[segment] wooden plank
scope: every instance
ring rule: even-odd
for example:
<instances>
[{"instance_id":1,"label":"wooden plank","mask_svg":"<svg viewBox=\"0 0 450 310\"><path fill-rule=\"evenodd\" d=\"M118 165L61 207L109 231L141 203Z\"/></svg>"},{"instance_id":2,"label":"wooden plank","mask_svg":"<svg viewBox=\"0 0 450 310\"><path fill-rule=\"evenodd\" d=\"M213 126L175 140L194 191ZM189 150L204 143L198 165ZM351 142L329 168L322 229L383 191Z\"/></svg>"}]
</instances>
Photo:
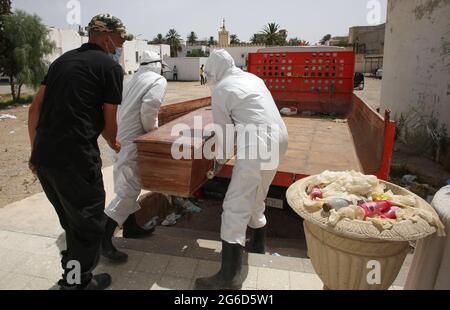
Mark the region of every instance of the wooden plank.
<instances>
[{"instance_id":1,"label":"wooden plank","mask_svg":"<svg viewBox=\"0 0 450 310\"><path fill-rule=\"evenodd\" d=\"M213 123L212 112L210 108L202 108L185 115L160 127L160 128L150 133L139 138L135 141L138 149L138 162L143 188L154 192L163 193L184 197L189 197L207 181L207 173L213 166L213 161L204 159L203 156L203 147L208 139L215 139L212 137L203 135L204 128L208 125ZM171 147L175 145L185 151L186 148L191 157L178 160L173 157ZM175 126L179 126L182 125L181 131L174 131ZM200 154L199 158L194 157L195 154Z\"/></svg>"},{"instance_id":2,"label":"wooden plank","mask_svg":"<svg viewBox=\"0 0 450 310\"><path fill-rule=\"evenodd\" d=\"M145 155L139 154L138 158L138 162L141 180L142 185L144 189L159 193L174 194L184 197L189 197L190 193L190 184L192 165L192 161L180 160L174 160L168 156L159 156L156 154L149 154Z\"/></svg>"},{"instance_id":3,"label":"wooden plank","mask_svg":"<svg viewBox=\"0 0 450 310\"><path fill-rule=\"evenodd\" d=\"M211 97L202 98L166 105L162 106L160 110L159 117L159 122L160 126L161 126L176 119L198 109L212 105L211 104Z\"/></svg>"},{"instance_id":4,"label":"wooden plank","mask_svg":"<svg viewBox=\"0 0 450 310\"><path fill-rule=\"evenodd\" d=\"M279 166L278 172L293 175L313 175L321 173L325 170L332 170L336 171L352 169L356 171L365 172L359 160L354 143L351 131L347 123L338 123L332 120L326 120L318 118L286 117L282 117L285 123L289 134L289 144L286 156ZM231 160L227 165L233 166L235 161Z\"/></svg>"},{"instance_id":5,"label":"wooden plank","mask_svg":"<svg viewBox=\"0 0 450 310\"><path fill-rule=\"evenodd\" d=\"M183 116L166 124L162 126L158 129L151 132L143 136L138 138L135 142L139 144L154 143L158 143L171 145L176 141L180 141L180 137L184 134L190 134L192 137L192 132L185 132L172 134L174 127L181 124L185 127L190 129L194 129L195 116L201 118L200 128L203 129L205 126L213 123L213 119L212 115L211 108L207 107L206 108L202 108ZM185 141L186 145L197 147L201 146L202 139L204 138L198 135L199 131L197 131L192 139L188 139Z\"/></svg>"}]
</instances>

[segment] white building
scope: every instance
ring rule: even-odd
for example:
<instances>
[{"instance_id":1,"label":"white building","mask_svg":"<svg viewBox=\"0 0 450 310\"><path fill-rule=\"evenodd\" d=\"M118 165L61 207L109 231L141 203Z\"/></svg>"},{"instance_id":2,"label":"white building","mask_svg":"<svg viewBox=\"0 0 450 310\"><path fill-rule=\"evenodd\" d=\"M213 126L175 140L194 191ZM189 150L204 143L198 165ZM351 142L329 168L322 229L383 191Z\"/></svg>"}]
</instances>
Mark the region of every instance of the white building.
<instances>
[{"instance_id":1,"label":"white building","mask_svg":"<svg viewBox=\"0 0 450 310\"><path fill-rule=\"evenodd\" d=\"M164 59L170 68L177 67L178 71L178 81L200 81L200 67L205 64L208 58L204 57L180 57L172 58L168 57ZM164 75L169 80L173 80L173 72L169 72Z\"/></svg>"},{"instance_id":2,"label":"white building","mask_svg":"<svg viewBox=\"0 0 450 310\"><path fill-rule=\"evenodd\" d=\"M248 69L247 68L248 54L257 52L260 49L264 47L264 45L260 45L236 44L238 45L218 46L214 46L210 47L211 51L215 49L223 49L227 51L233 58L235 62L236 66L244 70Z\"/></svg>"},{"instance_id":3,"label":"white building","mask_svg":"<svg viewBox=\"0 0 450 310\"><path fill-rule=\"evenodd\" d=\"M77 48L88 41L88 37L81 37L76 31L68 29L61 29L50 27L49 30L49 38L54 42L56 47L53 54L46 56L47 60L51 63L63 54L69 51Z\"/></svg>"},{"instance_id":4,"label":"white building","mask_svg":"<svg viewBox=\"0 0 450 310\"><path fill-rule=\"evenodd\" d=\"M133 74L139 67L139 60L145 50L148 50L156 52L164 57L170 57L170 46L165 44L159 45L149 45L145 40L134 40L125 42L123 50L123 54L120 62L126 74ZM52 54L47 56L47 60L51 63L52 62L65 53L69 51L80 47L84 43L88 42L88 37L80 36L78 32L70 29L59 29L51 27L49 29L49 36L56 46L55 50Z\"/></svg>"},{"instance_id":5,"label":"white building","mask_svg":"<svg viewBox=\"0 0 450 310\"><path fill-rule=\"evenodd\" d=\"M170 57L170 46L165 44L157 45L148 45L147 41L141 40L134 40L125 42L123 48L123 55L120 62L123 67L126 74L132 74L138 70L139 66L140 58L145 50L153 51L163 56L162 58L166 57Z\"/></svg>"},{"instance_id":6,"label":"white building","mask_svg":"<svg viewBox=\"0 0 450 310\"><path fill-rule=\"evenodd\" d=\"M389 0L388 7L384 56L384 65L381 100L382 108L390 108L398 119L401 113L406 114L413 109L417 110L426 115L433 113L450 131L450 1Z\"/></svg>"}]
</instances>

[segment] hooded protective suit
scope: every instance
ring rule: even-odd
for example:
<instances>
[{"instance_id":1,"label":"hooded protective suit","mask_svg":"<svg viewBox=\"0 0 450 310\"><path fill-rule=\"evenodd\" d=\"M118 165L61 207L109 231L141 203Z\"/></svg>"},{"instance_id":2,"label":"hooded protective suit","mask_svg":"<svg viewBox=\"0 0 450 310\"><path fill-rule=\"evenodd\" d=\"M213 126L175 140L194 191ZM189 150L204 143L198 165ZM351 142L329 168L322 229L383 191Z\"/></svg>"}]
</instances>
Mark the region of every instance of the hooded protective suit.
<instances>
[{"instance_id":1,"label":"hooded protective suit","mask_svg":"<svg viewBox=\"0 0 450 310\"><path fill-rule=\"evenodd\" d=\"M224 130L227 125L233 124L237 134L237 155L232 177L223 206L221 234L222 240L232 244L239 244L245 247L245 239L247 226L256 229L266 226L265 209L265 200L269 189L279 165L287 150L288 142L288 133L277 107L263 80L252 74L243 71L235 66L233 58L224 50L217 50L212 52L206 64L206 75L212 91L212 108L215 125ZM229 154L230 150L225 141L230 139L230 135L234 136L234 132L226 131L224 135L216 135L217 145ZM264 165L264 158L261 153L261 149L266 149L271 157L272 165ZM244 133L247 133L254 138L246 138ZM264 128L270 128L270 130L260 130ZM250 154L257 154L256 158Z\"/></svg>"},{"instance_id":2,"label":"hooded protective suit","mask_svg":"<svg viewBox=\"0 0 450 310\"><path fill-rule=\"evenodd\" d=\"M118 111L118 141L122 143L122 148L116 159L114 166L114 183L116 196L104 212L121 226L125 222L129 215L134 213L140 209L137 199L141 191L141 185L138 172L137 157L137 149L133 141L140 136L148 132L158 128L158 117L159 111L166 93L167 83L166 79L160 75L162 66L160 56L154 52L145 51L140 61L141 65L138 71L125 86L124 90L123 101Z\"/></svg>"}]
</instances>

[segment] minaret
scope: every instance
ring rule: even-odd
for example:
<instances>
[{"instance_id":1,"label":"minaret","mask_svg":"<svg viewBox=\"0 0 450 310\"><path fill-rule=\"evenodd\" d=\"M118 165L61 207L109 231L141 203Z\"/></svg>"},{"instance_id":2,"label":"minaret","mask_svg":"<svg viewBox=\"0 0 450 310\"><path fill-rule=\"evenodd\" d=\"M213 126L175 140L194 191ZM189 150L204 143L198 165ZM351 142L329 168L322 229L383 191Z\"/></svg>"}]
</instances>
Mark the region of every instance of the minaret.
<instances>
[{"instance_id":1,"label":"minaret","mask_svg":"<svg viewBox=\"0 0 450 310\"><path fill-rule=\"evenodd\" d=\"M226 30L225 21L225 19L223 19L223 26L221 27L221 31L219 31L219 45L222 46L229 46L230 44L230 32Z\"/></svg>"}]
</instances>

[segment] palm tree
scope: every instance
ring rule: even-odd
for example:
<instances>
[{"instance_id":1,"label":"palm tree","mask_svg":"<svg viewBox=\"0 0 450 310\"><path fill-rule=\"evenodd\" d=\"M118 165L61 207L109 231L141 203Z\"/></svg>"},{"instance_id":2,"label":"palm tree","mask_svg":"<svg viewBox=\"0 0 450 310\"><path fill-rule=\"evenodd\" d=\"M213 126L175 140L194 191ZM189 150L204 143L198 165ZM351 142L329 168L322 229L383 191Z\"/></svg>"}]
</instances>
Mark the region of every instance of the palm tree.
<instances>
[{"instance_id":1,"label":"palm tree","mask_svg":"<svg viewBox=\"0 0 450 310\"><path fill-rule=\"evenodd\" d=\"M297 38L291 38L288 43L289 46L310 46L310 42L300 39L296 37Z\"/></svg>"},{"instance_id":2,"label":"palm tree","mask_svg":"<svg viewBox=\"0 0 450 310\"><path fill-rule=\"evenodd\" d=\"M332 35L330 34L325 35L322 39L321 39L319 43L322 45L326 45L324 44L332 38Z\"/></svg>"},{"instance_id":3,"label":"palm tree","mask_svg":"<svg viewBox=\"0 0 450 310\"><path fill-rule=\"evenodd\" d=\"M263 44L265 41L265 36L263 34L259 33L260 34L255 34L250 38L250 42L253 44Z\"/></svg>"},{"instance_id":4,"label":"palm tree","mask_svg":"<svg viewBox=\"0 0 450 310\"><path fill-rule=\"evenodd\" d=\"M208 43L208 47L209 46L217 45L218 43L214 38L212 35L209 39Z\"/></svg>"},{"instance_id":5,"label":"palm tree","mask_svg":"<svg viewBox=\"0 0 450 310\"><path fill-rule=\"evenodd\" d=\"M178 56L178 52L182 50L181 41L181 37L175 29L170 29L168 33L166 35L166 41L171 47L171 57L176 57Z\"/></svg>"},{"instance_id":6,"label":"palm tree","mask_svg":"<svg viewBox=\"0 0 450 310\"><path fill-rule=\"evenodd\" d=\"M165 42L165 40L162 34L158 34L151 42L151 43L156 44L164 44Z\"/></svg>"},{"instance_id":7,"label":"palm tree","mask_svg":"<svg viewBox=\"0 0 450 310\"><path fill-rule=\"evenodd\" d=\"M240 40L239 40L237 35L236 34L232 34L230 37L230 44L239 44L240 42Z\"/></svg>"},{"instance_id":8,"label":"palm tree","mask_svg":"<svg viewBox=\"0 0 450 310\"><path fill-rule=\"evenodd\" d=\"M187 42L192 45L196 45L195 44L197 41L198 37L195 32L192 31L187 38Z\"/></svg>"},{"instance_id":9,"label":"palm tree","mask_svg":"<svg viewBox=\"0 0 450 310\"><path fill-rule=\"evenodd\" d=\"M264 36L266 45L276 45L280 43L281 39L281 37L279 33L280 27L280 25L274 22L266 24L261 32Z\"/></svg>"}]
</instances>

